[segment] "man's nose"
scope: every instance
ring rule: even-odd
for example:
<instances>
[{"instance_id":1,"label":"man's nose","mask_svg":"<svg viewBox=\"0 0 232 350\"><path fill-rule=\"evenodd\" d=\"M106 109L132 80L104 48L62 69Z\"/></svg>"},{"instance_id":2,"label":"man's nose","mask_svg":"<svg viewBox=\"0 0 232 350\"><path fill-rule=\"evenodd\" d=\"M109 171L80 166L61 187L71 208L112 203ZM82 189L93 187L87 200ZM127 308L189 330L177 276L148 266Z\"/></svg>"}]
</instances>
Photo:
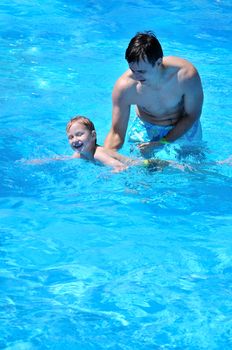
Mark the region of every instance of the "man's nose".
<instances>
[{"instance_id":1,"label":"man's nose","mask_svg":"<svg viewBox=\"0 0 232 350\"><path fill-rule=\"evenodd\" d=\"M142 75L143 74L138 73L134 73L134 76L136 80L139 80L143 78Z\"/></svg>"}]
</instances>

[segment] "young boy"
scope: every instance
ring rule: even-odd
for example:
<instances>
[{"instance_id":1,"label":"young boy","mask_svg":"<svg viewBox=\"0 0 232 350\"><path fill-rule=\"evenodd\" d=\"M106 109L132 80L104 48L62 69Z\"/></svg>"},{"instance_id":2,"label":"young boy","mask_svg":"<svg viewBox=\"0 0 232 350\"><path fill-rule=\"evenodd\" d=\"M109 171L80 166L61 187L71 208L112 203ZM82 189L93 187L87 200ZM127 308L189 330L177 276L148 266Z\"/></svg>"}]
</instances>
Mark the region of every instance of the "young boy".
<instances>
[{"instance_id":1,"label":"young boy","mask_svg":"<svg viewBox=\"0 0 232 350\"><path fill-rule=\"evenodd\" d=\"M69 121L66 127L66 131L68 138L69 143L71 147L74 151L73 158L80 158L88 160L96 163L105 165L113 167L116 170L123 170L127 168L127 163L129 160L116 152L108 150L101 146L97 145L97 137L95 127L93 123L87 118L83 116L76 116Z\"/></svg>"}]
</instances>

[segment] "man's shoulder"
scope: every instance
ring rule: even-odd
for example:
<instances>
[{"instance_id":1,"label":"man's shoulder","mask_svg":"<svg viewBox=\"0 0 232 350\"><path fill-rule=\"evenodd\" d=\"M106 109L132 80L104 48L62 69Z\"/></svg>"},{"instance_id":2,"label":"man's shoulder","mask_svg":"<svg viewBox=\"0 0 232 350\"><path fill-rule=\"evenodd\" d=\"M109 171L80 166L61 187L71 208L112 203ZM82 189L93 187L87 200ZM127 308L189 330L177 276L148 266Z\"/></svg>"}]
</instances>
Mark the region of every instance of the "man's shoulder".
<instances>
[{"instance_id":1,"label":"man's shoulder","mask_svg":"<svg viewBox=\"0 0 232 350\"><path fill-rule=\"evenodd\" d=\"M164 66L170 70L174 70L179 78L177 79L181 81L190 79L198 74L197 70L191 62L183 58L174 56L168 56L164 58L163 63L164 61Z\"/></svg>"},{"instance_id":2,"label":"man's shoulder","mask_svg":"<svg viewBox=\"0 0 232 350\"><path fill-rule=\"evenodd\" d=\"M136 91L136 87L137 83L133 78L132 80L132 75L129 69L124 74L119 77L114 86L113 93L113 97L117 98L121 98L124 97L127 99L134 95Z\"/></svg>"},{"instance_id":3,"label":"man's shoulder","mask_svg":"<svg viewBox=\"0 0 232 350\"><path fill-rule=\"evenodd\" d=\"M127 90L135 87L136 85L136 81L132 78L132 74L130 70L127 70L119 77L115 84L115 88L123 90Z\"/></svg>"},{"instance_id":4,"label":"man's shoulder","mask_svg":"<svg viewBox=\"0 0 232 350\"><path fill-rule=\"evenodd\" d=\"M165 56L163 59L164 63L170 66L177 66L181 67L188 66L193 66L193 64L188 60L181 57L175 56Z\"/></svg>"},{"instance_id":5,"label":"man's shoulder","mask_svg":"<svg viewBox=\"0 0 232 350\"><path fill-rule=\"evenodd\" d=\"M178 84L183 93L187 93L189 90L192 94L193 91L202 93L202 86L200 77L197 70L191 62L185 59L173 56L169 56L164 62L169 69L175 71L174 75L176 75Z\"/></svg>"}]
</instances>

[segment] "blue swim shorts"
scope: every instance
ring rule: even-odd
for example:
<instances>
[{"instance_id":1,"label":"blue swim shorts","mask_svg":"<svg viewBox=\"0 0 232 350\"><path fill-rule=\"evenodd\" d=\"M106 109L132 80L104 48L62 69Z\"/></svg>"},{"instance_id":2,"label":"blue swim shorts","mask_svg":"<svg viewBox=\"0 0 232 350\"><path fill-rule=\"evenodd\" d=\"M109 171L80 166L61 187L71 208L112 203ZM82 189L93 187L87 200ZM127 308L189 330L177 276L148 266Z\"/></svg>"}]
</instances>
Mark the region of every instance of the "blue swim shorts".
<instances>
[{"instance_id":1,"label":"blue swim shorts","mask_svg":"<svg viewBox=\"0 0 232 350\"><path fill-rule=\"evenodd\" d=\"M167 135L167 134L174 126L162 126L151 124L147 122L142 121L139 117L135 117L128 132L128 142L141 143L155 141L159 140L163 137ZM200 120L197 120L189 130L180 138L176 142L182 144L197 143L202 140L202 130Z\"/></svg>"}]
</instances>

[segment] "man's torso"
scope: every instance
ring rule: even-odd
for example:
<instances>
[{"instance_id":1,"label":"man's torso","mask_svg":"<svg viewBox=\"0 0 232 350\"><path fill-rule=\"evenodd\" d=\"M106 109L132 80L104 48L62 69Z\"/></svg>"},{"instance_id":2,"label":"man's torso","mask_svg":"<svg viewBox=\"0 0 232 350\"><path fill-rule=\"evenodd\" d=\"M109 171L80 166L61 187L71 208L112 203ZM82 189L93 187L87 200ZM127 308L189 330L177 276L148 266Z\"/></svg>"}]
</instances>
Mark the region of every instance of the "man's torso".
<instances>
[{"instance_id":1,"label":"man's torso","mask_svg":"<svg viewBox=\"0 0 232 350\"><path fill-rule=\"evenodd\" d=\"M129 104L136 105L136 113L141 120L154 124L161 125L175 125L180 118L184 115L184 94L179 77L180 69L195 69L188 61L174 57L164 58L164 65L166 70L164 78L157 88L155 88L132 79L130 69L122 76L128 79L128 85L130 85L129 100Z\"/></svg>"}]
</instances>

